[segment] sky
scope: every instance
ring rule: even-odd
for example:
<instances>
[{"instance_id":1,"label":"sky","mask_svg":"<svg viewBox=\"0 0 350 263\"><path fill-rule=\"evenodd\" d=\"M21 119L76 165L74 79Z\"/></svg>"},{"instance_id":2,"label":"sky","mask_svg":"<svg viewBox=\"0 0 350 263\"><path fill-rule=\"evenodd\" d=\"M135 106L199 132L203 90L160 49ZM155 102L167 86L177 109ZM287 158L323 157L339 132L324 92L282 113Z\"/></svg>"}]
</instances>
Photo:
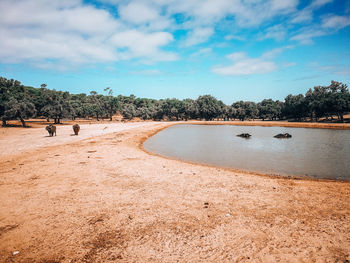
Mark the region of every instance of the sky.
<instances>
[{"instance_id":1,"label":"sky","mask_svg":"<svg viewBox=\"0 0 350 263\"><path fill-rule=\"evenodd\" d=\"M228 104L241 100L258 102L266 98L282 100L289 94L304 94L311 87L328 85L334 80L350 85L350 0L206 0L0 0L0 76L19 80L25 85L38 87L45 82L47 88L78 93L88 93L93 90L103 95L105 87L110 87L115 95L119 94L158 99L167 98L196 98L201 95L210 94Z\"/></svg>"}]
</instances>

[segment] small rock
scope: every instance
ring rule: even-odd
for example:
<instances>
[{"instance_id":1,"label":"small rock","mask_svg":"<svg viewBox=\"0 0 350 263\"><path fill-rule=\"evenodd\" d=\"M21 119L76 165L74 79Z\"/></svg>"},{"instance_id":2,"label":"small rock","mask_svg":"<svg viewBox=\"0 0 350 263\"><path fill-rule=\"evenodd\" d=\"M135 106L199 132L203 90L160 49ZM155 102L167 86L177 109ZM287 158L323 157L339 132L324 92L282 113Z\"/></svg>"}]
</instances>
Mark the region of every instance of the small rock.
<instances>
[{"instance_id":1,"label":"small rock","mask_svg":"<svg viewBox=\"0 0 350 263\"><path fill-rule=\"evenodd\" d=\"M15 255L19 254L19 251L15 251L14 250L13 255Z\"/></svg>"},{"instance_id":2,"label":"small rock","mask_svg":"<svg viewBox=\"0 0 350 263\"><path fill-rule=\"evenodd\" d=\"M226 217L229 217L230 215L231 214L226 214Z\"/></svg>"}]
</instances>

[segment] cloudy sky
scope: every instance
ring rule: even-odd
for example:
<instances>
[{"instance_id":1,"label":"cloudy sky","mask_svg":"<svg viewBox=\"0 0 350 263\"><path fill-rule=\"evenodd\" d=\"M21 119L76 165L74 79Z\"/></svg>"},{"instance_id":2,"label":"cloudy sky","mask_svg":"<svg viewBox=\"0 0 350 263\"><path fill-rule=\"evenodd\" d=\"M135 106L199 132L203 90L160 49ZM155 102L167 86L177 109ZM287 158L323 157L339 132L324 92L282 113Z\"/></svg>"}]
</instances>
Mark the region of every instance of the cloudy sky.
<instances>
[{"instance_id":1,"label":"cloudy sky","mask_svg":"<svg viewBox=\"0 0 350 263\"><path fill-rule=\"evenodd\" d=\"M134 94L139 97L162 98L172 97L181 98L195 98L200 95L211 94L229 104L238 100L260 101L265 98L282 99L289 94L305 93L308 89L318 85L328 85L333 79L350 85L350 0L210 0L97 0L93 1L71 0L0 0L0 76L17 79L26 85L38 87L44 82L52 89L69 91L73 93L89 93L92 89L102 94L104 88L111 87L115 94Z\"/></svg>"}]
</instances>

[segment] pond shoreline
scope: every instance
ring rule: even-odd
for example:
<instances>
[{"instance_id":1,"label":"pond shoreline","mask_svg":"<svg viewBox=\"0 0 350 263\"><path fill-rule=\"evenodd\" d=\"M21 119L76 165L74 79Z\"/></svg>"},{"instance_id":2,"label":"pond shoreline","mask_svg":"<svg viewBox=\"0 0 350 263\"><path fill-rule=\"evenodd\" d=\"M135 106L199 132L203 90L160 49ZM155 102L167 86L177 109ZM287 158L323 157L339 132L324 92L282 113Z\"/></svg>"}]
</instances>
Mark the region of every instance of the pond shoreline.
<instances>
[{"instance_id":1,"label":"pond shoreline","mask_svg":"<svg viewBox=\"0 0 350 263\"><path fill-rule=\"evenodd\" d=\"M180 122L185 123L199 125L224 125L247 126L251 126L274 127L279 127L300 128L306 128L325 129L348 130L350 130L350 123L329 123L307 122L298 122L276 121L222 121L196 121L191 120L187 121Z\"/></svg>"},{"instance_id":2,"label":"pond shoreline","mask_svg":"<svg viewBox=\"0 0 350 263\"><path fill-rule=\"evenodd\" d=\"M221 169L235 173L240 173L278 179L303 180L311 181L328 182L335 182L350 183L350 180L340 179L325 178L321 178L309 177L305 175L299 175L281 174L269 173L258 171L254 171L221 166L213 164L209 164L198 162L185 160L156 153L145 149L144 144L147 140L155 135L160 132L170 127L178 125L223 125L246 126L250 126L273 127L286 127L288 126L266 125L240 125L235 123L233 124L229 122L207 122L203 123L193 122L189 121L189 122L170 123L166 126L152 132L140 140L139 147L140 149L148 154L159 157L167 159L195 165L199 165L205 167L209 167ZM311 128L311 127L292 126L294 127L289 128ZM336 129L338 128L323 127L320 129ZM349 127L350 130L350 124ZM312 127L313 128L317 127Z\"/></svg>"}]
</instances>

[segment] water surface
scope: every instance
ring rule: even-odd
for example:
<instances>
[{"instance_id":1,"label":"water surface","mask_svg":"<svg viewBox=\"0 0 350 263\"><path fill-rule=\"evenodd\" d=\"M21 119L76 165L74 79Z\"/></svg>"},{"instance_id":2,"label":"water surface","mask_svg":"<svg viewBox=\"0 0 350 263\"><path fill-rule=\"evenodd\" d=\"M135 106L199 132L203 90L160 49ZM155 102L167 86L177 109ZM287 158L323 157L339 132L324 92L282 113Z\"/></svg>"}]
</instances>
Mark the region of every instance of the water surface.
<instances>
[{"instance_id":1,"label":"water surface","mask_svg":"<svg viewBox=\"0 0 350 263\"><path fill-rule=\"evenodd\" d=\"M175 125L160 132L147 140L144 144L146 150L166 156L182 160L233 168L244 170L283 175L304 176L319 178L338 179L350 181L350 131L344 130L301 128L270 127L250 126L215 125ZM293 135L291 139L278 139L272 137L277 134L287 132ZM241 133L249 133L253 136L249 139L237 137Z\"/></svg>"}]
</instances>

